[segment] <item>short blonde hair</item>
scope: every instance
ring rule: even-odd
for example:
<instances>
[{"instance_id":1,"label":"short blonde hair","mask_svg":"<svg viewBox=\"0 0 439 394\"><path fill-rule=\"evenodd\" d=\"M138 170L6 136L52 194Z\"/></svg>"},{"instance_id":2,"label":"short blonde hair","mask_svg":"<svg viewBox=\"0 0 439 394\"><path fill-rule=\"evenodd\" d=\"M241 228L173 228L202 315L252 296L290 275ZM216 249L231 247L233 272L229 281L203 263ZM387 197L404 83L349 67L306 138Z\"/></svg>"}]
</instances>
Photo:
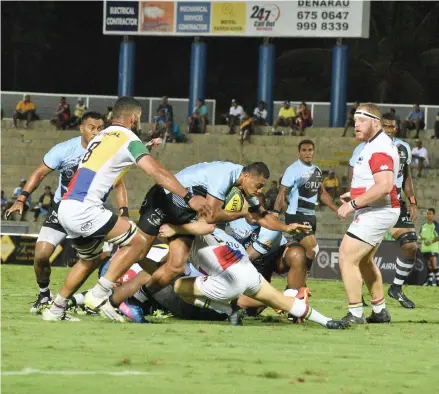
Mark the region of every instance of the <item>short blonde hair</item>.
<instances>
[{"instance_id":1,"label":"short blonde hair","mask_svg":"<svg viewBox=\"0 0 439 394\"><path fill-rule=\"evenodd\" d=\"M372 103L361 103L356 110L357 111L364 111L376 116L380 119L383 117L379 108L376 104Z\"/></svg>"}]
</instances>

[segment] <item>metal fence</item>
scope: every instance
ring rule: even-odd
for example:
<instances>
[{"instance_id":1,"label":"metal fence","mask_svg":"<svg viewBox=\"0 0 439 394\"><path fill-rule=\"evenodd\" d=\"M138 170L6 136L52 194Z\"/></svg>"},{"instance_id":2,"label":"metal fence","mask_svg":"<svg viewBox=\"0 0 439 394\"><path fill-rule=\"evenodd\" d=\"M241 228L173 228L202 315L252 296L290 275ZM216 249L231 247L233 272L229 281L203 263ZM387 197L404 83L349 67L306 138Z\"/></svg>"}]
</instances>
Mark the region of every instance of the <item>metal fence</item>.
<instances>
[{"instance_id":1,"label":"metal fence","mask_svg":"<svg viewBox=\"0 0 439 394\"><path fill-rule=\"evenodd\" d=\"M72 115L79 96L83 99L86 105L90 110L106 113L107 107L113 106L118 96L104 96L80 94L47 93L27 92L17 92L1 91L1 107L4 112L5 119L10 119L15 109L18 102L23 99L26 94L31 95L31 101L36 105L36 112L42 120L50 120L53 116L60 98L65 97L68 104L70 104ZM158 105L160 104L161 98L151 97L135 97L141 102L143 109L142 122L146 122L151 123L156 114ZM187 123L187 119L189 100L188 98L169 98L168 101L173 107L175 121L180 124ZM209 120L211 124L215 124L216 100L207 99L206 103L209 113Z\"/></svg>"},{"instance_id":2,"label":"metal fence","mask_svg":"<svg viewBox=\"0 0 439 394\"><path fill-rule=\"evenodd\" d=\"M108 106L112 106L117 98L117 96L107 96L72 94L24 92L15 92L3 91L1 94L1 106L4 111L4 115L6 119L11 118L16 106L17 102L23 98L25 94L30 94L32 101L36 104L37 112L41 119L51 119L61 96L65 96L73 111L79 97L83 98L88 108L100 112L105 113ZM312 114L314 127L328 127L330 116L330 102L307 102ZM175 120L180 124L186 123L188 110L189 98L169 98L169 102L173 107ZM155 114L161 98L151 97L136 97L143 104L143 110L142 121L151 123ZM426 129L432 129L439 112L439 105L427 105L419 104L425 115ZM395 108L397 114L401 120L405 119L412 109L413 104L388 104L384 103L379 105L382 111L386 112L391 108ZM209 113L209 120L211 124L215 124L216 104L216 100L211 100L207 99L206 103ZM274 118L275 118L284 102L282 101L274 101ZM298 107L301 101L292 101L291 105ZM348 102L346 106L346 112L354 104Z\"/></svg>"}]
</instances>

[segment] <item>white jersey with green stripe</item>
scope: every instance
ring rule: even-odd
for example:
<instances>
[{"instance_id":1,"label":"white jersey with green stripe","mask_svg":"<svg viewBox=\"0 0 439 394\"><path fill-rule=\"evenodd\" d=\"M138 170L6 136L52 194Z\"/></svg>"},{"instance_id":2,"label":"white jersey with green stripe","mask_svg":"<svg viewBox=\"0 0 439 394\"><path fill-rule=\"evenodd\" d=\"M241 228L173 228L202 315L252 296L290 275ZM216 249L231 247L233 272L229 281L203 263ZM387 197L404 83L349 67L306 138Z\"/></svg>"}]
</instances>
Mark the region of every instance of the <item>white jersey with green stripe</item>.
<instances>
[{"instance_id":1,"label":"white jersey with green stripe","mask_svg":"<svg viewBox=\"0 0 439 394\"><path fill-rule=\"evenodd\" d=\"M114 186L125 174L131 165L135 164L144 156L149 154L148 150L134 133L130 130L121 126L110 126L101 132L94 138L90 142L79 166L77 171L74 176L69 185L68 190L63 196L63 200L75 200L94 205L103 203Z\"/></svg>"}]
</instances>

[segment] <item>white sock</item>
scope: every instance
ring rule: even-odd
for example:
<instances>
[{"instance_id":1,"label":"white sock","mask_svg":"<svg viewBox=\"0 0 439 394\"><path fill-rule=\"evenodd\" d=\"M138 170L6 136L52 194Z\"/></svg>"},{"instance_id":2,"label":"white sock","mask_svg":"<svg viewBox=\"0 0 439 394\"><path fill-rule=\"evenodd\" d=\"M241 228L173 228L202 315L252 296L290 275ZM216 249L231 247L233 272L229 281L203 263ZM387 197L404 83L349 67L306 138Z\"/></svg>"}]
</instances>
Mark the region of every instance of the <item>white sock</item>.
<instances>
[{"instance_id":1,"label":"white sock","mask_svg":"<svg viewBox=\"0 0 439 394\"><path fill-rule=\"evenodd\" d=\"M283 296L292 297L296 297L297 293L298 295L298 290L294 289L286 289L283 294L285 295Z\"/></svg>"},{"instance_id":2,"label":"white sock","mask_svg":"<svg viewBox=\"0 0 439 394\"><path fill-rule=\"evenodd\" d=\"M311 321L315 322L322 325L326 327L327 322L331 320L333 320L332 319L325 316L320 313L314 309L313 308L309 308L311 309L311 314L309 315L307 319Z\"/></svg>"},{"instance_id":3,"label":"white sock","mask_svg":"<svg viewBox=\"0 0 439 394\"><path fill-rule=\"evenodd\" d=\"M83 305L83 301L85 293L80 293L76 294L72 297L75 299L76 303L76 305L80 306Z\"/></svg>"},{"instance_id":4,"label":"white sock","mask_svg":"<svg viewBox=\"0 0 439 394\"><path fill-rule=\"evenodd\" d=\"M383 302L378 305L374 305L372 302L372 308L373 312L378 313L379 313L384 309L386 308L385 302Z\"/></svg>"},{"instance_id":5,"label":"white sock","mask_svg":"<svg viewBox=\"0 0 439 394\"><path fill-rule=\"evenodd\" d=\"M326 326L327 322L332 319L326 317L315 310L305 303L305 301L296 298L293 306L289 312L294 316L306 318L308 320L315 322L324 326Z\"/></svg>"},{"instance_id":6,"label":"white sock","mask_svg":"<svg viewBox=\"0 0 439 394\"><path fill-rule=\"evenodd\" d=\"M112 291L114 283L107 279L103 277L102 277L100 278L99 278L98 282L92 290L92 294L97 298L104 298L109 297L112 293Z\"/></svg>"},{"instance_id":7,"label":"white sock","mask_svg":"<svg viewBox=\"0 0 439 394\"><path fill-rule=\"evenodd\" d=\"M40 288L40 293L45 293L49 291L49 286L42 288Z\"/></svg>"},{"instance_id":8,"label":"white sock","mask_svg":"<svg viewBox=\"0 0 439 394\"><path fill-rule=\"evenodd\" d=\"M349 306L349 312L354 316L359 318L363 316L363 309L362 302L359 306L359 304L352 305L354 306Z\"/></svg>"},{"instance_id":9,"label":"white sock","mask_svg":"<svg viewBox=\"0 0 439 394\"><path fill-rule=\"evenodd\" d=\"M196 297L195 302L194 300L194 305L201 308L206 308L211 309L225 313L230 316L232 313L232 308L229 303L224 303L217 301L213 301L205 297Z\"/></svg>"},{"instance_id":10,"label":"white sock","mask_svg":"<svg viewBox=\"0 0 439 394\"><path fill-rule=\"evenodd\" d=\"M57 295L50 309L50 310L53 314L57 314L60 315L65 312L68 303L68 299L63 297L59 294L57 294Z\"/></svg>"}]
</instances>

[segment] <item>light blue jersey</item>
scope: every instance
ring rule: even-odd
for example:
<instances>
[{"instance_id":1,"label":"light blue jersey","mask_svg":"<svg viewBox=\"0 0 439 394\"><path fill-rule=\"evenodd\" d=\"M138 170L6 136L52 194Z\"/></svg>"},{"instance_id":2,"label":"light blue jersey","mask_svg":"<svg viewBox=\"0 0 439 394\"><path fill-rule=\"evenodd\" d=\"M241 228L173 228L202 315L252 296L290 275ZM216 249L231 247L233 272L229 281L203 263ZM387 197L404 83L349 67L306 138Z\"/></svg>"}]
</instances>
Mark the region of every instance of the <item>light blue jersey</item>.
<instances>
[{"instance_id":1,"label":"light blue jersey","mask_svg":"<svg viewBox=\"0 0 439 394\"><path fill-rule=\"evenodd\" d=\"M195 195L200 195L204 197L208 194L220 200L224 201L231 188L235 185L243 169L242 165L236 164L229 162L218 162L206 162L193 165L182 170L175 175L179 182L186 188L190 188ZM259 206L259 200L255 197L246 198L250 207L255 207Z\"/></svg>"},{"instance_id":2,"label":"light blue jersey","mask_svg":"<svg viewBox=\"0 0 439 394\"><path fill-rule=\"evenodd\" d=\"M247 249L250 245L259 253L264 256L278 251L281 246L285 245L287 241L280 231L273 231L259 225L249 224L245 218L240 218L227 224L227 230L232 234L230 235Z\"/></svg>"},{"instance_id":3,"label":"light blue jersey","mask_svg":"<svg viewBox=\"0 0 439 394\"><path fill-rule=\"evenodd\" d=\"M402 140L397 138L393 138L393 141L397 148L400 160L398 175L396 182L398 197L400 201L402 197L401 192L404 181L404 172L405 166L409 166L412 161L412 152L409 144ZM355 148L355 149L349 162L350 167L354 167L354 166L360 156L361 152L367 143L363 142Z\"/></svg>"},{"instance_id":4,"label":"light blue jersey","mask_svg":"<svg viewBox=\"0 0 439 394\"><path fill-rule=\"evenodd\" d=\"M306 215L315 215L315 207L318 202L318 196L322 179L322 173L319 167L312 165L305 165L302 161L298 160L287 168L282 178L281 184L289 189L289 202L287 212L289 214L293 214L300 213Z\"/></svg>"},{"instance_id":5,"label":"light blue jersey","mask_svg":"<svg viewBox=\"0 0 439 394\"><path fill-rule=\"evenodd\" d=\"M73 177L84 154L87 150L81 146L81 137L79 136L58 144L51 148L46 154L43 159L44 164L52 170L57 170L60 174L58 187L55 193L54 202L58 203L63 195L67 190L68 184Z\"/></svg>"}]
</instances>

